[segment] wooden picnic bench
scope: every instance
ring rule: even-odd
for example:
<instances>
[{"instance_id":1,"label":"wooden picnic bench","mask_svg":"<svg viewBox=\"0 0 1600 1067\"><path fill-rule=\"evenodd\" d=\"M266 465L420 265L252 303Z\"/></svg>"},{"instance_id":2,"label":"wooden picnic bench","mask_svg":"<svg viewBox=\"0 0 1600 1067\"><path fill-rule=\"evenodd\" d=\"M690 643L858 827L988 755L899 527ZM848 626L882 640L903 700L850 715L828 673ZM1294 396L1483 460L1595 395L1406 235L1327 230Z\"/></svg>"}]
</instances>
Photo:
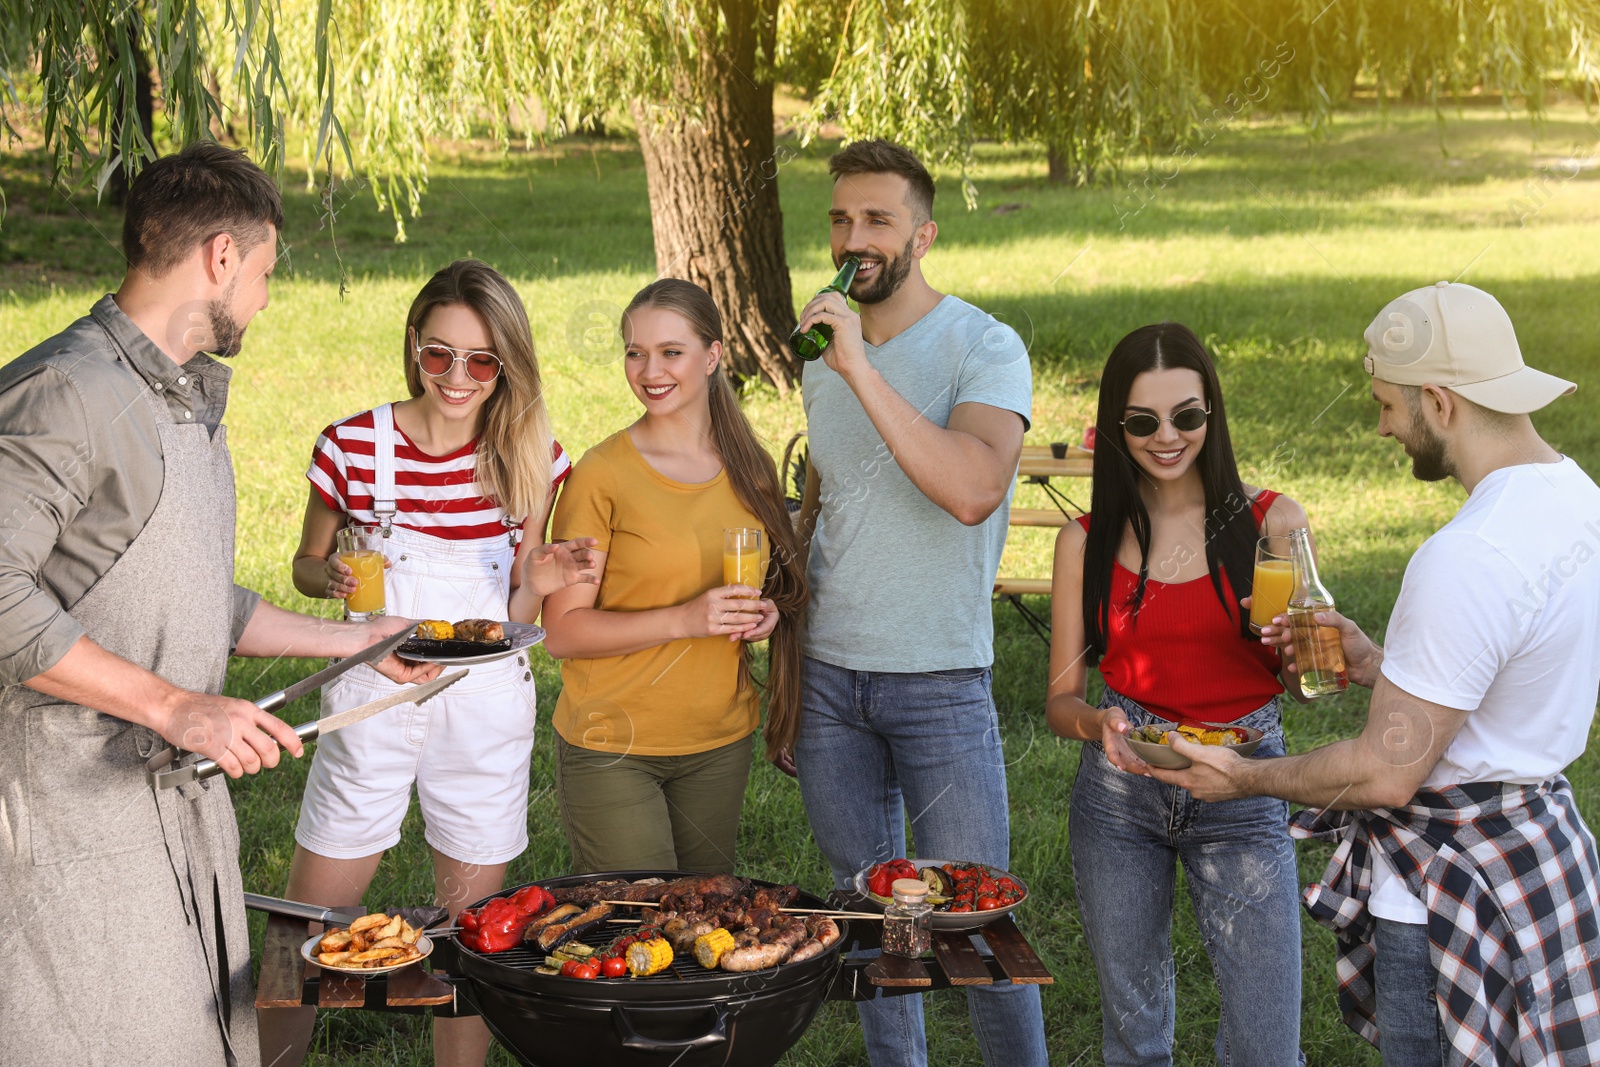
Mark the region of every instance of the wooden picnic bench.
<instances>
[{"instance_id":1,"label":"wooden picnic bench","mask_svg":"<svg viewBox=\"0 0 1600 1067\"><path fill-rule=\"evenodd\" d=\"M1051 482L1057 478L1088 478L1092 476L1093 454L1076 445L1068 445L1056 456L1051 445L1023 445L1019 462L1018 483L1040 486L1057 507L1053 508L1012 508L1008 522L1013 527L1060 528L1083 514L1082 508ZM1050 621L1028 607L1020 598L1024 596L1051 595L1051 579L1045 578L998 577L994 584L993 595L1013 605L1033 631L1048 644Z\"/></svg>"}]
</instances>

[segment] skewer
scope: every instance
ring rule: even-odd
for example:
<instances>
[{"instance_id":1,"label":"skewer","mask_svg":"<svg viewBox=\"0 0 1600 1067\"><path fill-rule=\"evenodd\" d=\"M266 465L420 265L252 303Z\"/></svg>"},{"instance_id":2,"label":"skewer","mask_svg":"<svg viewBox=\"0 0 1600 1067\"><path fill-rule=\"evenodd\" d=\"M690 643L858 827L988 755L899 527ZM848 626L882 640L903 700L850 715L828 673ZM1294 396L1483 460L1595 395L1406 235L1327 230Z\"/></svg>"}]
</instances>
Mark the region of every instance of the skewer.
<instances>
[{"instance_id":1,"label":"skewer","mask_svg":"<svg viewBox=\"0 0 1600 1067\"><path fill-rule=\"evenodd\" d=\"M780 913L803 915L817 914L832 918L883 920L882 913L871 913L835 910L823 908L780 908ZM604 900L599 903L619 906L642 907L659 907L659 901L638 901Z\"/></svg>"}]
</instances>

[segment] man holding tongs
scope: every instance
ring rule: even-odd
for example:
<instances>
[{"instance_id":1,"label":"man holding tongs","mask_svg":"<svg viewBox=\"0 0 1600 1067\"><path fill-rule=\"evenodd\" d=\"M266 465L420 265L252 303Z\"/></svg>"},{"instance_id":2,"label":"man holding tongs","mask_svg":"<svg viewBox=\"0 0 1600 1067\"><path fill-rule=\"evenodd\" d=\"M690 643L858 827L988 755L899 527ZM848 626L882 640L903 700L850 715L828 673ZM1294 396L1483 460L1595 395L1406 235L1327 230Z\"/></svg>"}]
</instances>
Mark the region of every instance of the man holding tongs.
<instances>
[{"instance_id":1,"label":"man holding tongs","mask_svg":"<svg viewBox=\"0 0 1600 1067\"><path fill-rule=\"evenodd\" d=\"M259 1060L233 808L219 770L234 777L277 765L280 747L300 757L303 745L293 729L259 705L220 695L228 656L340 656L371 660L397 682L428 681L439 668L405 664L390 653L407 619L338 622L290 613L233 584L235 493L223 418L230 371L205 353L233 356L251 317L266 306L282 209L277 188L244 154L204 142L147 166L128 193L123 241L129 267L120 289L62 332L0 370L0 812L0 880L9 914L0 926L0 1044L11 1064L255 1064Z\"/></svg>"}]
</instances>

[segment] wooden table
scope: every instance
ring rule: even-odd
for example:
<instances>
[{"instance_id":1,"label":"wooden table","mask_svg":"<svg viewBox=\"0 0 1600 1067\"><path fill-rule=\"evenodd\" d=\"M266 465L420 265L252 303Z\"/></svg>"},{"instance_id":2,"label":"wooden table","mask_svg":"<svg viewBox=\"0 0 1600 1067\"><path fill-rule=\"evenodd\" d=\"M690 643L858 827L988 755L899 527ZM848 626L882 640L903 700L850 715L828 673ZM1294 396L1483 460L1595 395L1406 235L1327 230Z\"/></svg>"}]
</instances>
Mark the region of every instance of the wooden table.
<instances>
[{"instance_id":1,"label":"wooden table","mask_svg":"<svg viewBox=\"0 0 1600 1067\"><path fill-rule=\"evenodd\" d=\"M830 999L866 1000L878 995L893 996L963 986L999 984L1054 984L1054 978L1010 915L977 929L966 931L933 931L931 952L916 960L881 953L869 958L860 954L880 947L881 923L869 919L851 922L849 943L843 947L844 963L829 994ZM858 910L865 906L853 892L837 891L829 900L847 910Z\"/></svg>"},{"instance_id":2,"label":"wooden table","mask_svg":"<svg viewBox=\"0 0 1600 1067\"><path fill-rule=\"evenodd\" d=\"M1049 479L1061 477L1088 478L1092 477L1093 453L1075 445L1066 445L1060 458L1054 456L1051 445L1023 445L1017 474L1020 481L1040 486L1055 504L1054 508L1011 508L1009 519L1010 526L1060 528L1083 514L1082 509L1051 484ZM996 577L992 594L1011 603L1034 632L1048 644L1050 627L1048 619L1034 612L1018 598L1023 596L1051 594L1050 578Z\"/></svg>"},{"instance_id":3,"label":"wooden table","mask_svg":"<svg viewBox=\"0 0 1600 1067\"><path fill-rule=\"evenodd\" d=\"M1092 476L1093 453L1075 445L1069 445L1065 450L1064 458L1054 458L1050 445L1025 445L1022 449L1019 465L1018 476L1024 478L1079 477L1087 478Z\"/></svg>"},{"instance_id":4,"label":"wooden table","mask_svg":"<svg viewBox=\"0 0 1600 1067\"><path fill-rule=\"evenodd\" d=\"M262 954L256 1001L257 1009L311 1006L325 1009L354 1008L414 1013L431 1011L442 1018L471 1012L457 1011L454 985L424 969L429 961L384 974L361 976L327 970L304 960L299 951L311 934L307 921L269 914ZM391 908L387 914L401 913L414 927L443 919L443 908Z\"/></svg>"}]
</instances>

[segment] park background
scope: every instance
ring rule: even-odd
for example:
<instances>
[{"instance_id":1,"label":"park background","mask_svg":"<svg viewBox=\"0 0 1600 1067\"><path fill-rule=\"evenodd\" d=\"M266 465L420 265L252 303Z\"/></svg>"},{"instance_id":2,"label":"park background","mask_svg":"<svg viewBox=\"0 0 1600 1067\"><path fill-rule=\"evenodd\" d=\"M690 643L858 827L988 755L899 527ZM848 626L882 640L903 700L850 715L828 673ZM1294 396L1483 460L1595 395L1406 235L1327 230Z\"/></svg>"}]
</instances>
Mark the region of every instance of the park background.
<instances>
[{"instance_id":1,"label":"park background","mask_svg":"<svg viewBox=\"0 0 1600 1067\"><path fill-rule=\"evenodd\" d=\"M838 82L775 86L769 151L723 185L724 213L769 195L780 210L791 314L829 277L826 156L848 135L901 133L939 161L938 238L923 267L932 284L993 312L1028 343L1036 384L1031 444L1078 440L1094 412L1098 371L1115 340L1139 324L1172 319L1194 327L1216 357L1244 480L1291 494L1305 506L1319 541L1324 577L1344 610L1380 639L1408 556L1461 505L1459 485L1417 483L1398 444L1380 439L1362 365L1361 331L1389 298L1440 279L1470 282L1495 294L1511 314L1528 361L1581 387L1534 418L1544 437L1591 472L1600 471L1597 283L1600 279L1599 149L1586 39L1539 38L1543 66L1512 79L1487 59L1384 86L1374 43L1322 107L1288 76L1226 102L1231 67L1179 107L1147 86L1142 123L1112 109L1067 153L1041 128L1014 133L970 121L963 139L940 142L912 117L838 108ZM545 114L543 136L506 138L491 120L428 128L425 180L363 139L360 88L345 87L354 148L341 166L334 133L312 166L282 159L287 217L271 306L253 322L233 380L228 422L239 487L238 579L286 606L331 616L334 606L297 595L288 572L307 492L303 474L316 434L332 420L403 394L402 316L426 276L456 256L479 256L512 278L529 311L556 434L575 457L636 417L614 326L622 305L663 268L661 211L654 211L636 114L617 106ZM129 133L84 122L85 150L60 156L43 111L45 78L11 52L10 139L0 159L0 330L10 358L70 323L120 278L120 212L96 191L95 154ZM996 603L995 684L1011 784L1013 866L1035 889L1018 919L1058 979L1043 998L1053 1062L1098 1063L1100 1023L1095 982L1072 889L1065 812L1079 749L1044 728L1045 647L1008 606ZM791 781L764 764L751 776L740 840L741 873L825 889L829 881ZM236 783L246 888L275 895L286 881L304 762ZM312 1061L321 1064L431 1064L426 1026L415 1018L324 1012ZM556 665L537 655L541 718L529 807L530 849L511 866L511 883L563 873L570 862L555 812L549 712L560 685ZM1331 935L1305 922L1304 1047L1311 1065L1377 1064L1377 1055L1342 1026L1336 1009ZM1182 890L1174 917L1180 1064L1209 1064L1218 1003L1204 948ZM371 905L423 902L432 876L415 809L367 895ZM1290 748L1301 751L1359 730L1367 697L1355 692L1285 711ZM755 372L740 390L746 410L775 455L805 423L798 393ZM865 1064L852 1006L829 1003L786 1064ZM930 1059L951 1065L978 1062L960 993L929 997ZM1012 529L1001 574L1047 578L1054 531ZM306 673L313 663L234 661L227 691L255 697ZM1583 813L1594 820L1600 766L1587 754L1570 771ZM1152 73L1174 80L1181 58L1135 53L1123 88ZM170 149L182 136L159 90L152 144ZM1284 71L1313 65L1313 7ZM310 146L319 131L315 106L284 120ZM1301 846L1303 881L1319 875L1327 849ZM1260 30L1242 54L1283 57ZM1021 487L1014 506L1049 507L1034 487ZM1116 920L1160 927L1168 917L1129 914ZM1493 5L1505 36L1506 15L1540 5ZM314 700L287 710L291 722L315 715ZM1086 506L1088 484L1057 483ZM406 181L417 181L419 213L411 213ZM1476 19L1472 2L1439 6ZM1505 58L1492 32L1484 54Z\"/></svg>"}]
</instances>

